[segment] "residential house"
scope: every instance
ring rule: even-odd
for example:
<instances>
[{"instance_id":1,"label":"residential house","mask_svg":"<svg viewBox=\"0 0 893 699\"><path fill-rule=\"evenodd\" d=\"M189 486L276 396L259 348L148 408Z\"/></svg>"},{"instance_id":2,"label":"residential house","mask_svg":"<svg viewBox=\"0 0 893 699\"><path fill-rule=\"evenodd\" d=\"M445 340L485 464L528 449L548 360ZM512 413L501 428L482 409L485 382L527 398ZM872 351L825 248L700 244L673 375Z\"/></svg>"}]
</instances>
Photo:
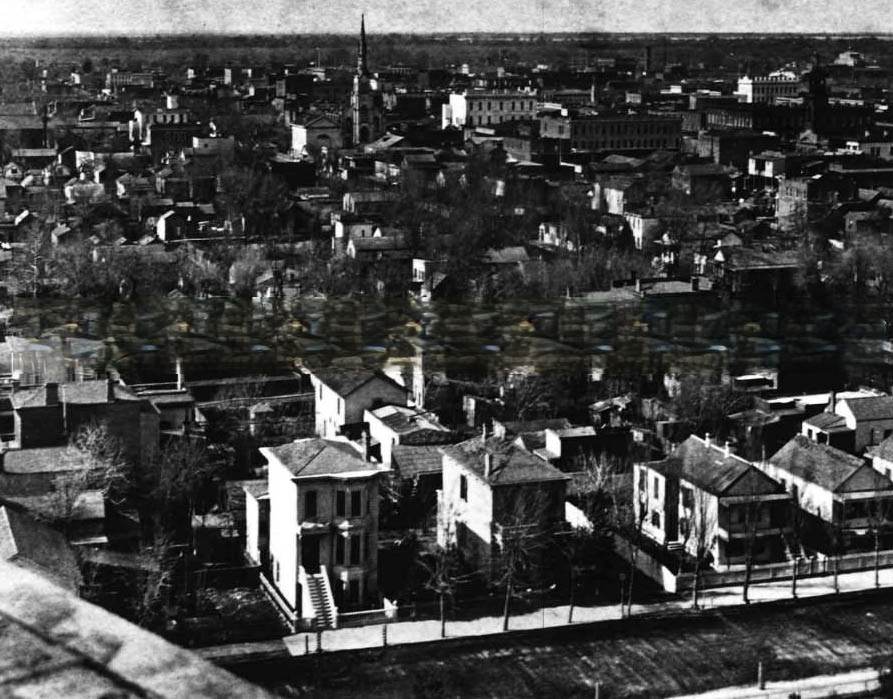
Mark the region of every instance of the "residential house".
<instances>
[{"instance_id":1,"label":"residential house","mask_svg":"<svg viewBox=\"0 0 893 699\"><path fill-rule=\"evenodd\" d=\"M634 464L634 505L637 521L642 521L642 533L661 545L681 548L695 555L700 540L708 543L713 566L737 565L746 562L748 545L753 562L768 563L785 560L785 537L788 526L788 512L790 497L782 485L765 474L753 464L707 438L691 435L664 460Z\"/></svg>"},{"instance_id":2,"label":"residential house","mask_svg":"<svg viewBox=\"0 0 893 699\"><path fill-rule=\"evenodd\" d=\"M386 405L381 407L371 409L364 411L364 421L368 426L368 432L370 439L370 447L386 468L392 468L392 456L394 447L399 444L417 446L450 444L456 440L455 433L442 425L434 414L417 408L404 405Z\"/></svg>"},{"instance_id":3,"label":"residential house","mask_svg":"<svg viewBox=\"0 0 893 699\"><path fill-rule=\"evenodd\" d=\"M467 563L491 576L499 574L500 548L504 536L526 527L548 532L560 528L564 522L565 496L569 476L530 453L499 437L477 437L441 449L443 456L443 487L438 496L438 542L443 546L456 544Z\"/></svg>"},{"instance_id":4,"label":"residential house","mask_svg":"<svg viewBox=\"0 0 893 699\"><path fill-rule=\"evenodd\" d=\"M884 395L838 398L832 391L826 411L803 421L801 434L817 443L831 445L857 455L862 453L867 447L877 446L893 434L893 397Z\"/></svg>"},{"instance_id":5,"label":"residential house","mask_svg":"<svg viewBox=\"0 0 893 699\"><path fill-rule=\"evenodd\" d=\"M331 438L346 432L357 436L365 430L363 426L365 411L389 404L407 406L409 393L407 389L382 372L367 370L329 369L309 372L315 395L315 432L320 437Z\"/></svg>"},{"instance_id":6,"label":"residential house","mask_svg":"<svg viewBox=\"0 0 893 699\"><path fill-rule=\"evenodd\" d=\"M377 567L379 480L382 470L364 459L351 443L344 440L308 438L280 446L259 449L268 462L269 532L269 561L271 577L287 612L297 617L303 624L330 627L337 625L338 610L377 602ZM249 552L259 551L262 542L249 537L247 547ZM250 524L250 531L261 531Z\"/></svg>"},{"instance_id":7,"label":"residential house","mask_svg":"<svg viewBox=\"0 0 893 699\"><path fill-rule=\"evenodd\" d=\"M883 521L893 519L893 480L873 468L862 459L825 444L819 444L801 435L797 435L766 461L758 465L760 469L780 482L788 489L796 506L825 523L832 524L846 535L865 535L873 525L873 520Z\"/></svg>"}]
</instances>

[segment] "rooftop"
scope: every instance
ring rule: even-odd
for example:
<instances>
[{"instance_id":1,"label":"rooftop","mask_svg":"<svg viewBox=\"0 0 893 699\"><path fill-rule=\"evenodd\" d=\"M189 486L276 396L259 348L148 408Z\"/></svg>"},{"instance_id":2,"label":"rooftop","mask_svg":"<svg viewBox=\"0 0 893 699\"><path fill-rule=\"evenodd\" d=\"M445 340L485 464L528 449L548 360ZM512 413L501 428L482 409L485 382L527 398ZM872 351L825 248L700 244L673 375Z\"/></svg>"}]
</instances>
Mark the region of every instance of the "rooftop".
<instances>
[{"instance_id":1,"label":"rooftop","mask_svg":"<svg viewBox=\"0 0 893 699\"><path fill-rule=\"evenodd\" d=\"M568 476L539 458L506 440L493 436L485 441L478 436L458 444L441 448L442 453L455 460L476 473L494 486L564 480L569 480ZM491 461L489 475L485 477L485 457L489 453Z\"/></svg>"},{"instance_id":2,"label":"rooftop","mask_svg":"<svg viewBox=\"0 0 893 699\"><path fill-rule=\"evenodd\" d=\"M784 490L780 484L766 476L750 462L705 439L692 435L678 446L669 457L661 461L648 463L649 467L667 475L674 474L711 494L718 496L783 494Z\"/></svg>"},{"instance_id":3,"label":"rooftop","mask_svg":"<svg viewBox=\"0 0 893 699\"><path fill-rule=\"evenodd\" d=\"M362 386L376 378L390 383L404 392L407 390L382 372L364 369L323 369L314 371L313 375L329 388L342 397L347 397Z\"/></svg>"},{"instance_id":4,"label":"rooftop","mask_svg":"<svg viewBox=\"0 0 893 699\"><path fill-rule=\"evenodd\" d=\"M887 478L865 464L862 459L825 444L818 444L801 435L796 435L769 459L769 463L780 469L832 492L851 492L855 490L884 490L893 489L893 483Z\"/></svg>"},{"instance_id":5,"label":"rooftop","mask_svg":"<svg viewBox=\"0 0 893 699\"><path fill-rule=\"evenodd\" d=\"M375 465L365 461L354 447L346 442L316 438L298 439L282 446L262 448L262 453L277 460L290 471L293 477L309 477L342 476L346 474L370 474L377 470Z\"/></svg>"}]
</instances>

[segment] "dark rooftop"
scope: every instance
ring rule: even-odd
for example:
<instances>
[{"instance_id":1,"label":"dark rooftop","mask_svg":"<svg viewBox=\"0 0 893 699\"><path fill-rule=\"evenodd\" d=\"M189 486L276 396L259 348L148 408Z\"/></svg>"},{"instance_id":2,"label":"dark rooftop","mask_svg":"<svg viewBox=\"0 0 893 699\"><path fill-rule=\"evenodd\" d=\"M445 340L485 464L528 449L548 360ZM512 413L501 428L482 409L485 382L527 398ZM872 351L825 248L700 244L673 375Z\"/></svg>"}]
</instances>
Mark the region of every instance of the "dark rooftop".
<instances>
[{"instance_id":1,"label":"dark rooftop","mask_svg":"<svg viewBox=\"0 0 893 699\"><path fill-rule=\"evenodd\" d=\"M801 435L796 435L769 459L770 463L778 468L832 492L839 492L859 490L884 490L893 489L893 482L866 464L862 459L825 444L818 444ZM858 480L853 478L856 474L860 476Z\"/></svg>"},{"instance_id":2,"label":"dark rooftop","mask_svg":"<svg viewBox=\"0 0 893 699\"><path fill-rule=\"evenodd\" d=\"M281 446L267 448L263 450L277 459L296 477L310 477L374 471L376 466L365 461L351 445L344 442L315 438L300 439Z\"/></svg>"},{"instance_id":3,"label":"dark rooftop","mask_svg":"<svg viewBox=\"0 0 893 699\"><path fill-rule=\"evenodd\" d=\"M442 453L454 459L483 478L485 469L485 453L491 456L491 466L488 481L493 485L519 484L563 480L569 480L568 476L541 459L505 440L493 436L484 442L480 437L475 437L458 444L441 448Z\"/></svg>"}]
</instances>

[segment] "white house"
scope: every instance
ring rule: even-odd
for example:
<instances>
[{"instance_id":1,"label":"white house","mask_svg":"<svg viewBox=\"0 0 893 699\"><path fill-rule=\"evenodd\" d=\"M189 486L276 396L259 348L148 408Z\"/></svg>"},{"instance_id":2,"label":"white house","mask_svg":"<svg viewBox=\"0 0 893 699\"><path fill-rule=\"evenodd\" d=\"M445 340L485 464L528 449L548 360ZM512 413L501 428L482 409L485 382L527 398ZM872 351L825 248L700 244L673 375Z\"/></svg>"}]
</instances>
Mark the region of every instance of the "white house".
<instances>
[{"instance_id":1,"label":"white house","mask_svg":"<svg viewBox=\"0 0 893 699\"><path fill-rule=\"evenodd\" d=\"M315 428L317 436L331 438L345 432L355 433L356 437L362 432L365 411L388 404L407 405L408 390L383 373L369 370L330 369L311 372L310 376L315 394Z\"/></svg>"}]
</instances>

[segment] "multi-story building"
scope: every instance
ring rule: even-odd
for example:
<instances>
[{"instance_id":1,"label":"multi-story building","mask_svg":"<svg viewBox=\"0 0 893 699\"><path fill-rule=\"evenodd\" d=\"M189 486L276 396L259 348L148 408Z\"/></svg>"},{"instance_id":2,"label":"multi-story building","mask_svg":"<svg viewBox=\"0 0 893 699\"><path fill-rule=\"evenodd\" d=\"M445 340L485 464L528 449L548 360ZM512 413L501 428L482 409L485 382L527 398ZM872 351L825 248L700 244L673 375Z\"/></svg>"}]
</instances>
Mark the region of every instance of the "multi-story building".
<instances>
[{"instance_id":1,"label":"multi-story building","mask_svg":"<svg viewBox=\"0 0 893 699\"><path fill-rule=\"evenodd\" d=\"M738 79L737 92L745 103L773 103L779 98L790 98L797 97L802 89L801 81L796 76L787 74L773 74L768 76L744 76Z\"/></svg>"},{"instance_id":2,"label":"multi-story building","mask_svg":"<svg viewBox=\"0 0 893 699\"><path fill-rule=\"evenodd\" d=\"M538 108L538 100L535 92L528 90L470 90L449 95L449 103L442 106L442 129L451 126L459 128L484 126L485 127L515 121L535 120Z\"/></svg>"},{"instance_id":3,"label":"multi-story building","mask_svg":"<svg viewBox=\"0 0 893 699\"><path fill-rule=\"evenodd\" d=\"M713 564L719 566L743 564L749 553L752 561L766 563L785 560L784 536L787 530L790 496L779 483L768 476L750 462L711 442L709 438L691 436L676 448L665 460L634 464L634 511L644 534L661 545L681 547L695 556L699 547L706 544Z\"/></svg>"},{"instance_id":4,"label":"multi-story building","mask_svg":"<svg viewBox=\"0 0 893 699\"><path fill-rule=\"evenodd\" d=\"M827 524L833 524L847 537L864 535L872 528L893 519L893 482L862 459L826 444L820 444L798 434L765 462L758 464L759 468L787 488L794 504L804 512Z\"/></svg>"},{"instance_id":5,"label":"multi-story building","mask_svg":"<svg viewBox=\"0 0 893 699\"><path fill-rule=\"evenodd\" d=\"M372 453L377 453L383 466L391 469L393 449L399 444L417 446L423 446L449 444L456 441L455 434L439 422L435 415L416 408L399 405L386 405L381 407L365 411L364 420L367 425Z\"/></svg>"},{"instance_id":6,"label":"multi-story building","mask_svg":"<svg viewBox=\"0 0 893 699\"><path fill-rule=\"evenodd\" d=\"M553 112L539 115L541 137L569 140L571 148L578 150L675 150L679 148L682 123L679 117L653 114L564 114Z\"/></svg>"},{"instance_id":7,"label":"multi-story building","mask_svg":"<svg viewBox=\"0 0 893 699\"><path fill-rule=\"evenodd\" d=\"M377 570L379 478L382 472L379 466L365 460L352 444L346 441L308 438L280 446L260 448L268 464L269 534L268 572L277 591L276 599L296 624L330 627L337 625L338 610L377 602ZM263 560L262 541L249 538L246 547L249 552L259 552ZM250 525L247 531L259 533L261 527Z\"/></svg>"},{"instance_id":8,"label":"multi-story building","mask_svg":"<svg viewBox=\"0 0 893 699\"><path fill-rule=\"evenodd\" d=\"M389 404L406 406L408 390L382 372L367 370L342 370L332 369L311 372L310 377L315 393L315 431L319 437L332 438L345 432L357 437L365 430L364 421L365 411Z\"/></svg>"},{"instance_id":9,"label":"multi-story building","mask_svg":"<svg viewBox=\"0 0 893 699\"><path fill-rule=\"evenodd\" d=\"M501 541L509 528L528 527L550 532L560 527L564 519L564 503L568 476L545 461L502 438L476 437L443 449L443 487L438 496L438 542L443 546L456 545L468 563L491 576L499 571Z\"/></svg>"}]
</instances>

